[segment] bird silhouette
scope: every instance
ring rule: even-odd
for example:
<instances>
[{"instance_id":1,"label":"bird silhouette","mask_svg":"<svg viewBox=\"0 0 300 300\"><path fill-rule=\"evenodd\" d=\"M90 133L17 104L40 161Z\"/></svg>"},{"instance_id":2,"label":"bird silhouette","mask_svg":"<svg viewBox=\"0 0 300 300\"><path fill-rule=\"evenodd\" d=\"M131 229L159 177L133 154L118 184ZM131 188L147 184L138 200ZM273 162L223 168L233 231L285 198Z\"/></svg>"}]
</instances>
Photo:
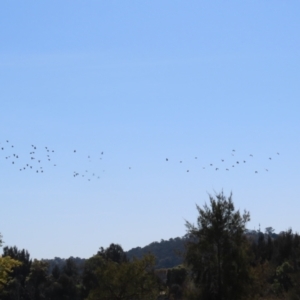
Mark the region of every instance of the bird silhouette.
<instances>
[{"instance_id":1,"label":"bird silhouette","mask_svg":"<svg viewBox=\"0 0 300 300\"><path fill-rule=\"evenodd\" d=\"M17 165L20 160L21 164L21 168L16 169L21 171L26 170L33 169L33 172L42 173L47 172L43 168L43 163L48 161L48 166L54 167L58 166L54 160L54 155L51 157L50 153L54 154L57 149L54 149L49 146L45 146L40 148L34 144L30 145L29 143L29 152L25 152L27 153L27 157L21 153L12 153L14 152L13 148L18 148L18 146L9 140L4 140L4 142L0 143L0 150L1 150L6 154L1 157L4 158L9 162L12 162L8 165ZM99 178L97 171L93 174L91 169L86 169L86 174L83 168L82 173L75 172L70 174L75 177L80 176L84 177L83 173L85 173L85 177L87 180L92 181L93 177L95 178ZM232 168L233 168L237 165L241 164L238 169L242 168L245 163L251 165L250 160L246 162L246 156L243 160L234 162L234 158L231 163L233 163ZM215 171L219 170L222 171L224 170L229 171L230 167L220 168L215 166L214 163L207 164L208 162L204 163L204 167L202 164L202 169L205 170L207 166L214 166ZM279 152L274 152L272 157L265 156L271 161L275 155L279 155ZM98 155L98 159L102 160L104 152L100 151ZM89 159L89 163L93 163L91 156L94 154L85 156ZM232 149L231 156L235 156L236 149ZM229 160L223 158L219 159L222 163ZM77 149L72 148L74 150L70 149L72 153L77 153ZM26 158L30 161L32 165L26 164ZM182 165L184 157L182 159L177 161ZM131 171L132 167L127 165L127 168ZM76 157L80 158L80 150ZM251 152L248 157L254 157ZM4 144L6 144L9 143L8 147L4 147ZM166 162L168 162L170 158L166 157ZM255 173L258 173L259 168L256 169ZM268 169L262 168L266 172L268 172ZM190 172L190 170L185 168L186 172ZM194 158L196 160L199 158L195 155ZM91 174L90 178L87 174ZM38 169L39 172L37 172L37 167ZM38 163L38 168L36 163ZM26 166L23 168L24 164ZM173 164L171 163L170 167ZM101 154L100 156L99 158L99 154ZM12 158L13 160L9 160ZM8 151L11 150L11 152ZM40 155L43 154L43 156ZM28 154L29 153L29 157Z\"/></svg>"}]
</instances>

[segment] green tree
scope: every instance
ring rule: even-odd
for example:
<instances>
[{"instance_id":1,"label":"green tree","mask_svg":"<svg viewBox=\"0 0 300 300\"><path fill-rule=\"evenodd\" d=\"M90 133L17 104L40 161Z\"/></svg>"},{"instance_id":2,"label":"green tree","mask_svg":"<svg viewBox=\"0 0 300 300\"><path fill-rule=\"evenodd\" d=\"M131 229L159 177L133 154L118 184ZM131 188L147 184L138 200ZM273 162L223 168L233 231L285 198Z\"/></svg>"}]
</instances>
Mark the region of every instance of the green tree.
<instances>
[{"instance_id":1,"label":"green tree","mask_svg":"<svg viewBox=\"0 0 300 300\"><path fill-rule=\"evenodd\" d=\"M187 274L187 269L181 266L176 267L168 270L167 273L167 279L166 284L168 288L169 296L169 298L180 299L182 298L183 286L186 280Z\"/></svg>"},{"instance_id":2,"label":"green tree","mask_svg":"<svg viewBox=\"0 0 300 300\"><path fill-rule=\"evenodd\" d=\"M147 255L140 259L134 259L129 262L123 254L123 250L120 246L116 247L112 246L108 252L104 250L91 258L86 262L83 277L83 284L85 288L85 296L87 300L106 299L115 300L135 299L137 300L156 299L159 287L159 281L157 277L154 273L155 257L151 255ZM102 255L105 253L113 253L113 255ZM116 251L109 251L115 249Z\"/></svg>"},{"instance_id":3,"label":"green tree","mask_svg":"<svg viewBox=\"0 0 300 300\"><path fill-rule=\"evenodd\" d=\"M14 268L21 265L22 263L8 256L4 257L0 257L0 292L1 290L1 293L8 283L10 279L10 275L13 271Z\"/></svg>"},{"instance_id":4,"label":"green tree","mask_svg":"<svg viewBox=\"0 0 300 300\"><path fill-rule=\"evenodd\" d=\"M123 251L122 247L118 244L111 243L109 247L105 249L102 246L100 249L97 254L104 258L106 260L110 260L119 263L125 262L127 261L127 257L125 252Z\"/></svg>"},{"instance_id":5,"label":"green tree","mask_svg":"<svg viewBox=\"0 0 300 300\"><path fill-rule=\"evenodd\" d=\"M3 257L11 257L11 258L21 262L22 264L13 268L13 272L11 274L12 278L6 286L5 291L6 289L6 299L4 296L2 300L10 299L8 300L15 299L20 299L25 300L29 299L25 286L26 277L29 275L32 261L31 261L29 252L24 249L20 250L15 246L13 247L3 247Z\"/></svg>"},{"instance_id":6,"label":"green tree","mask_svg":"<svg viewBox=\"0 0 300 300\"><path fill-rule=\"evenodd\" d=\"M292 283L291 278L289 275L293 270L292 266L287 262L284 262L284 263L276 268L276 273L275 278L273 284L273 289L276 294L280 294L284 291L286 291L286 293L291 286L292 288Z\"/></svg>"},{"instance_id":7,"label":"green tree","mask_svg":"<svg viewBox=\"0 0 300 300\"><path fill-rule=\"evenodd\" d=\"M195 281L200 288L202 295L202 299L219 300L229 300L241 299L247 292L247 288L250 281L250 274L248 254L248 243L245 236L246 224L250 219L250 214L246 211L241 215L239 211L235 211L234 205L232 201L232 193L227 199L222 192L214 196L209 195L210 207L206 203L202 209L197 204L196 206L199 213L196 226L187 221L185 222L190 240L187 244L186 259L187 264L191 268Z\"/></svg>"},{"instance_id":8,"label":"green tree","mask_svg":"<svg viewBox=\"0 0 300 300\"><path fill-rule=\"evenodd\" d=\"M32 263L31 265L30 272L26 279L26 289L31 300L38 300L45 299L45 288L47 284L48 278L48 265L45 261L35 259Z\"/></svg>"}]
</instances>

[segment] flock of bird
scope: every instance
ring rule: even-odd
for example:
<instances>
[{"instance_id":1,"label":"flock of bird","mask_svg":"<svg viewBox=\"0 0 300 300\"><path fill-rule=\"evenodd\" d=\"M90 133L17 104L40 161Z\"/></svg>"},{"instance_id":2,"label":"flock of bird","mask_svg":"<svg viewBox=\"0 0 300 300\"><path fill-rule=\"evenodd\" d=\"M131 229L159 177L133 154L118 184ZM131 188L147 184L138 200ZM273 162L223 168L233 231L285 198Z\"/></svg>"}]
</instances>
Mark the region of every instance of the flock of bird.
<instances>
[{"instance_id":1,"label":"flock of bird","mask_svg":"<svg viewBox=\"0 0 300 300\"><path fill-rule=\"evenodd\" d=\"M13 166L20 172L31 171L40 174L44 173L50 167L57 168L56 157L56 151L47 146L39 147L33 144L29 146L27 153L20 154L17 149L8 139L3 142L0 142L0 156L2 153L2 158L4 159ZM233 148L230 155L231 159L220 159L218 164L212 163L202 165L202 169L210 169L216 171L228 171L244 164L253 162L253 154L248 154L248 158L238 159L235 151ZM90 181L94 179L100 179L100 174L94 172L88 167L81 171L73 171L72 175L74 178L79 177ZM270 170L266 167L252 170L256 174L262 171L267 172ZM104 152L102 151L98 154L97 160L101 160L104 156ZM69 155L77 156L77 150L75 149L70 151ZM86 158L88 162L92 162L91 156L87 154ZM165 160L167 163L173 161L167 157ZM183 160L177 160L177 163L183 164ZM269 162L272 161L272 156L267 158ZM191 169L185 169L188 174ZM276 156L281 155L277 151ZM197 160L197 156L192 159ZM131 171L131 166L127 168ZM102 170L103 173L106 170Z\"/></svg>"},{"instance_id":2,"label":"flock of bird","mask_svg":"<svg viewBox=\"0 0 300 300\"><path fill-rule=\"evenodd\" d=\"M27 152L20 154L17 147L8 140L4 142L0 142L0 153L2 154L2 158L6 160L10 164L13 166L20 172L30 171L39 174L45 173L50 167L57 167L56 157L56 151L51 148L46 146L42 147L38 147L34 144L30 145ZM73 177L81 177L87 179L89 182L93 179L100 179L100 175L94 172L90 172L87 167L85 170L80 172L76 171L72 173ZM70 151L70 154L77 155L77 149ZM91 157L89 154L86 161L91 162ZM102 151L99 158L101 161L103 156L104 152Z\"/></svg>"},{"instance_id":3,"label":"flock of bird","mask_svg":"<svg viewBox=\"0 0 300 300\"><path fill-rule=\"evenodd\" d=\"M31 170L37 173L43 173L45 165L42 163L46 162L55 166L57 165L53 161L51 156L55 151L46 147L45 148L44 155L37 155L37 148L35 145L31 145L27 154L25 161L21 159L26 156L20 155L16 149L14 145L10 144L9 140L6 140L6 143L0 143L0 151L4 153L4 158L13 165L20 171Z\"/></svg>"},{"instance_id":4,"label":"flock of bird","mask_svg":"<svg viewBox=\"0 0 300 300\"><path fill-rule=\"evenodd\" d=\"M230 170L248 162L252 162L250 161L253 160L253 154L249 154L247 158L245 157L242 159L237 159L236 156L236 152L234 148L231 153L231 160L228 159L226 160L223 158L219 160L219 163L221 162L221 166L220 164L211 163L206 165L202 165L202 169L211 168L215 170L216 171L221 170L230 171ZM269 172L269 169L265 167L266 168L261 169L257 169L253 171L256 175L257 174L261 171ZM269 155L268 160L268 161L272 161L272 157L270 156ZM276 151L276 156L280 155L280 153ZM169 158L165 158L166 162L169 162ZM181 165L183 162L181 159L179 162ZM186 168L186 172L190 172L190 170ZM199 157L194 157L195 160L199 159L197 158Z\"/></svg>"}]
</instances>

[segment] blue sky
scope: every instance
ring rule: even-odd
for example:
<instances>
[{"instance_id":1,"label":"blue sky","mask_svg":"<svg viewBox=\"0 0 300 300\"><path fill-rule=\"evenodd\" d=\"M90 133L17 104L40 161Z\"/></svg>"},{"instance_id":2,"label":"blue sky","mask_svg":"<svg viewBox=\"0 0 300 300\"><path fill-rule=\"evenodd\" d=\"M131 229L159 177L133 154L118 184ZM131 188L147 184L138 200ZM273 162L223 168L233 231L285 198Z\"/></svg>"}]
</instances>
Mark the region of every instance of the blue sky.
<instances>
[{"instance_id":1,"label":"blue sky","mask_svg":"<svg viewBox=\"0 0 300 300\"><path fill-rule=\"evenodd\" d=\"M195 223L197 215L195 204L202 205L208 201L208 195L223 190L228 195L232 191L236 209L251 211L250 230L272 226L277 232L291 228L299 232L299 206L300 194L298 190L300 170L299 154L300 120L300 63L299 14L300 4L296 1L147 1L14 1L1 3L0 18L0 104L0 150L1 206L0 229L6 245L27 249L33 258L44 258L78 256L87 258L112 242L121 244L125 250L185 234L185 220Z\"/></svg>"}]
</instances>

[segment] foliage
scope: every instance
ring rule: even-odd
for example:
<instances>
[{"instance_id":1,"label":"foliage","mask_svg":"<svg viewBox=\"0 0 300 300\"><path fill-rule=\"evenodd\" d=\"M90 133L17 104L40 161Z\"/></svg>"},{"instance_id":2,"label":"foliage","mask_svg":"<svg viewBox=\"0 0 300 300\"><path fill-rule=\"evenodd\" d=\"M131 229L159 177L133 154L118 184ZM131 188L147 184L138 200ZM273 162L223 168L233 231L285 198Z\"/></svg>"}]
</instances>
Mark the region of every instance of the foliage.
<instances>
[{"instance_id":1,"label":"foliage","mask_svg":"<svg viewBox=\"0 0 300 300\"><path fill-rule=\"evenodd\" d=\"M32 263L31 265L30 272L26 279L26 289L31 300L37 300L44 299L45 297L45 288L47 283L48 277L48 265L46 262L38 260L35 259Z\"/></svg>"},{"instance_id":2,"label":"foliage","mask_svg":"<svg viewBox=\"0 0 300 300\"><path fill-rule=\"evenodd\" d=\"M167 275L167 280L166 284L168 288L168 292L169 296L170 297L174 299L181 299L183 292L184 284L187 278L187 270L186 268L182 266L177 266L179 267L173 268L168 270Z\"/></svg>"},{"instance_id":3,"label":"foliage","mask_svg":"<svg viewBox=\"0 0 300 300\"><path fill-rule=\"evenodd\" d=\"M291 278L289 275L293 269L289 263L288 262L284 262L284 263L276 268L275 278L272 286L275 293L278 295L283 293L283 291L288 291L288 290L292 285Z\"/></svg>"},{"instance_id":4,"label":"foliage","mask_svg":"<svg viewBox=\"0 0 300 300\"><path fill-rule=\"evenodd\" d=\"M52 300L72 300L81 299L81 279L79 273L78 267L76 262L74 258L70 258L65 261L65 263L61 269L56 265L52 268L52 272L48 277L47 283L46 292L47 299Z\"/></svg>"},{"instance_id":5,"label":"foliage","mask_svg":"<svg viewBox=\"0 0 300 300\"><path fill-rule=\"evenodd\" d=\"M195 282L201 287L203 299L232 299L230 300L239 299L247 293L247 288L250 282L250 273L248 255L248 243L245 237L246 224L250 219L249 213L245 211L242 216L239 211L235 211L231 194L227 200L222 191L220 194L216 194L216 199L210 195L210 208L206 203L203 209L196 205L199 215L196 226L186 221L188 233L193 241L189 242L187 247L186 262L190 266L195 278Z\"/></svg>"},{"instance_id":6,"label":"foliage","mask_svg":"<svg viewBox=\"0 0 300 300\"><path fill-rule=\"evenodd\" d=\"M112 259L105 255L101 255L102 251L93 257L87 262L83 280L84 286L88 288L87 300L102 299L134 299L139 300L154 299L158 294L159 284L158 279L154 274L154 268L155 258L151 255L147 255L141 259L134 259L133 261L129 261L122 255L117 259ZM122 249L120 248L118 253L122 254ZM123 256L123 259L118 259ZM110 253L109 249L107 252Z\"/></svg>"},{"instance_id":7,"label":"foliage","mask_svg":"<svg viewBox=\"0 0 300 300\"><path fill-rule=\"evenodd\" d=\"M20 266L22 263L8 256L2 257L4 256L0 257L0 291L3 291L4 288L8 283L10 279L10 275L13 271L13 268Z\"/></svg>"},{"instance_id":8,"label":"foliage","mask_svg":"<svg viewBox=\"0 0 300 300\"><path fill-rule=\"evenodd\" d=\"M121 246L117 244L112 243L109 247L105 249L102 246L100 249L97 254L102 257L106 260L110 260L117 263L122 263L127 261L128 260L126 255Z\"/></svg>"},{"instance_id":9,"label":"foliage","mask_svg":"<svg viewBox=\"0 0 300 300\"><path fill-rule=\"evenodd\" d=\"M26 277L29 275L32 261L31 261L29 252L24 249L20 250L15 246L13 247L4 247L3 252L3 257L10 257L22 263L21 265L14 267L12 271L11 276L13 279L9 281L9 282L6 286L5 290L6 292L4 297L3 295L3 300L8 299L28 299L27 290L26 292L25 285Z\"/></svg>"}]
</instances>

